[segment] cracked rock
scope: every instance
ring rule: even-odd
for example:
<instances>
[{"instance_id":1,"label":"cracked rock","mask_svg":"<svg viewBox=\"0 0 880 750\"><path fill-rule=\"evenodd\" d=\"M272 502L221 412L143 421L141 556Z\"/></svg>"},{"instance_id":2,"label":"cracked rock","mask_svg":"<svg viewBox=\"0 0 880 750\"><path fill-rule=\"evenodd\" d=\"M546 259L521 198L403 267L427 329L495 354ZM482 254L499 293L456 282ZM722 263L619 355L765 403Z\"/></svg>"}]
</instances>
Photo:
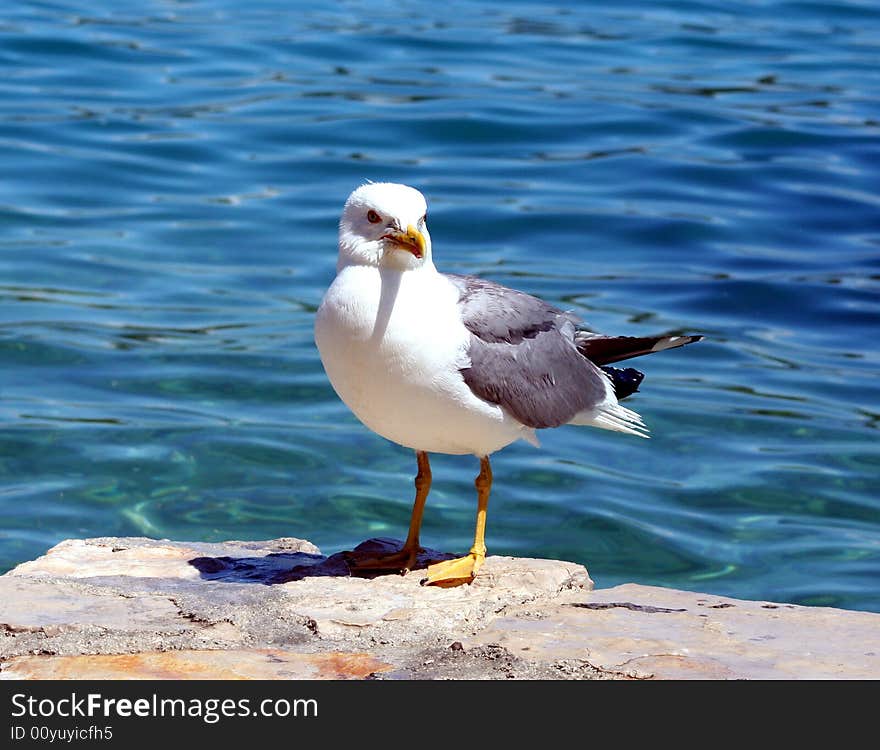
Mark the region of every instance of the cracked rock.
<instances>
[{"instance_id":1,"label":"cracked rock","mask_svg":"<svg viewBox=\"0 0 880 750\"><path fill-rule=\"evenodd\" d=\"M584 567L569 562L503 557L488 557L474 584L449 589L419 586L420 572L359 578L352 575L343 552L326 557L308 541L288 538L261 542L194 543L138 538L65 540L43 556L0 577L0 678L452 679L880 678L880 615L764 602L752 602L632 584L596 591ZM401 542L380 538L363 543L372 549L392 549Z\"/></svg>"}]
</instances>

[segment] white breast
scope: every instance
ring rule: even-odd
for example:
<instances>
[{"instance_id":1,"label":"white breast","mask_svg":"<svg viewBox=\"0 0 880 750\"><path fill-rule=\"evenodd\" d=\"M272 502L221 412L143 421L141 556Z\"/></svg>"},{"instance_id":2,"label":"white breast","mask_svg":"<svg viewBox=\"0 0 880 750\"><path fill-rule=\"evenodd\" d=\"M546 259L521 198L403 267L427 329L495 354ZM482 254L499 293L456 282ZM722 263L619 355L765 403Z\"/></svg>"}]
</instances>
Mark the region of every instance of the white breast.
<instances>
[{"instance_id":1,"label":"white breast","mask_svg":"<svg viewBox=\"0 0 880 750\"><path fill-rule=\"evenodd\" d=\"M412 449L445 453L486 455L525 435L523 426L498 407L474 396L463 380L459 369L468 364L467 349L470 335L460 320L457 306L458 290L430 265L412 272L353 265L342 269L327 292L316 316L315 339L327 374L338 395L366 426L388 439Z\"/></svg>"}]
</instances>

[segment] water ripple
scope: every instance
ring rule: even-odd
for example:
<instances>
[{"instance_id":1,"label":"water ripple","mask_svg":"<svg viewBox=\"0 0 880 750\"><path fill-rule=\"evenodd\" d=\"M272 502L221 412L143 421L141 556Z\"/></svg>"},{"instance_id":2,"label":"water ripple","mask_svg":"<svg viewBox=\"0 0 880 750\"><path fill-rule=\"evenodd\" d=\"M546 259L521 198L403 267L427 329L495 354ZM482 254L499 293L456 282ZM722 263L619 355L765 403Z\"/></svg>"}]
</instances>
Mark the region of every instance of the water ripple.
<instances>
[{"instance_id":1,"label":"water ripple","mask_svg":"<svg viewBox=\"0 0 880 750\"><path fill-rule=\"evenodd\" d=\"M305 10L273 1L127 4L62 0L11 5L0 25L0 155L6 168L0 191L0 566L9 567L67 536L134 534L215 540L300 535L332 551L374 534L402 534L411 505L412 456L369 433L339 404L320 367L311 332L314 311L333 272L338 211L347 193L366 178L410 181L428 194L437 265L525 288L583 316L593 328L626 334L699 331L708 337L697 347L644 361L645 386L631 401L653 429L651 442L571 427L542 435L543 451L519 444L497 454L489 542L497 553L561 557L586 563L600 586L634 580L746 597L879 610L880 534L876 323L880 314L879 83L876 60L880 15L871 3L774 2L733 6L628 2L607 7L468 2L433 8L384 3ZM439 457L423 535L434 547L467 548L472 527L474 459Z\"/></svg>"}]
</instances>

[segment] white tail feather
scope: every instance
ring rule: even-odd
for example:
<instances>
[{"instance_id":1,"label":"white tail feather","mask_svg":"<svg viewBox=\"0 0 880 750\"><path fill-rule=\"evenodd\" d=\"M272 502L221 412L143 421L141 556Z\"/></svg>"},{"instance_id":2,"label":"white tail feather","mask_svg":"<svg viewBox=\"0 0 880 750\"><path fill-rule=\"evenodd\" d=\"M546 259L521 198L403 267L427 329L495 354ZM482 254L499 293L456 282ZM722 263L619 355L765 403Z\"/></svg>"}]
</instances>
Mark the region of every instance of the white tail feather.
<instances>
[{"instance_id":1,"label":"white tail feather","mask_svg":"<svg viewBox=\"0 0 880 750\"><path fill-rule=\"evenodd\" d=\"M639 414L618 404L609 404L593 417L592 423L596 426L645 438L649 438L648 429Z\"/></svg>"},{"instance_id":2,"label":"white tail feather","mask_svg":"<svg viewBox=\"0 0 880 750\"><path fill-rule=\"evenodd\" d=\"M569 423L575 425L587 425L625 433L649 439L648 429L639 414L616 403L605 403L599 407L596 411L579 414Z\"/></svg>"},{"instance_id":3,"label":"white tail feather","mask_svg":"<svg viewBox=\"0 0 880 750\"><path fill-rule=\"evenodd\" d=\"M596 369L604 377L606 392L606 397L604 401L596 405L592 410L579 413L568 423L575 425L588 425L629 434L644 438L649 438L648 429L638 413L620 405L614 393L613 384L607 372L598 368Z\"/></svg>"}]
</instances>

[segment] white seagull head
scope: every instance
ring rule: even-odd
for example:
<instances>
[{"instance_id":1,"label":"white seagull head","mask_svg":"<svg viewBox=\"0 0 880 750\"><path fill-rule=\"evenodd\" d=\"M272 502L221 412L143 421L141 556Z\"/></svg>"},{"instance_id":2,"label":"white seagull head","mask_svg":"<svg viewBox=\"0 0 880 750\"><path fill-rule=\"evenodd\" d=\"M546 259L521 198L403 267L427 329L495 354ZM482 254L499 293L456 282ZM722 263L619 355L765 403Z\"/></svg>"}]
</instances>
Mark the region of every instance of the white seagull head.
<instances>
[{"instance_id":1,"label":"white seagull head","mask_svg":"<svg viewBox=\"0 0 880 750\"><path fill-rule=\"evenodd\" d=\"M426 224L427 208L425 198L418 190L402 184L390 183L367 183L354 190L345 203L339 227L339 252L338 269L353 264L392 268L400 270L412 270L431 264L431 241Z\"/></svg>"}]
</instances>

